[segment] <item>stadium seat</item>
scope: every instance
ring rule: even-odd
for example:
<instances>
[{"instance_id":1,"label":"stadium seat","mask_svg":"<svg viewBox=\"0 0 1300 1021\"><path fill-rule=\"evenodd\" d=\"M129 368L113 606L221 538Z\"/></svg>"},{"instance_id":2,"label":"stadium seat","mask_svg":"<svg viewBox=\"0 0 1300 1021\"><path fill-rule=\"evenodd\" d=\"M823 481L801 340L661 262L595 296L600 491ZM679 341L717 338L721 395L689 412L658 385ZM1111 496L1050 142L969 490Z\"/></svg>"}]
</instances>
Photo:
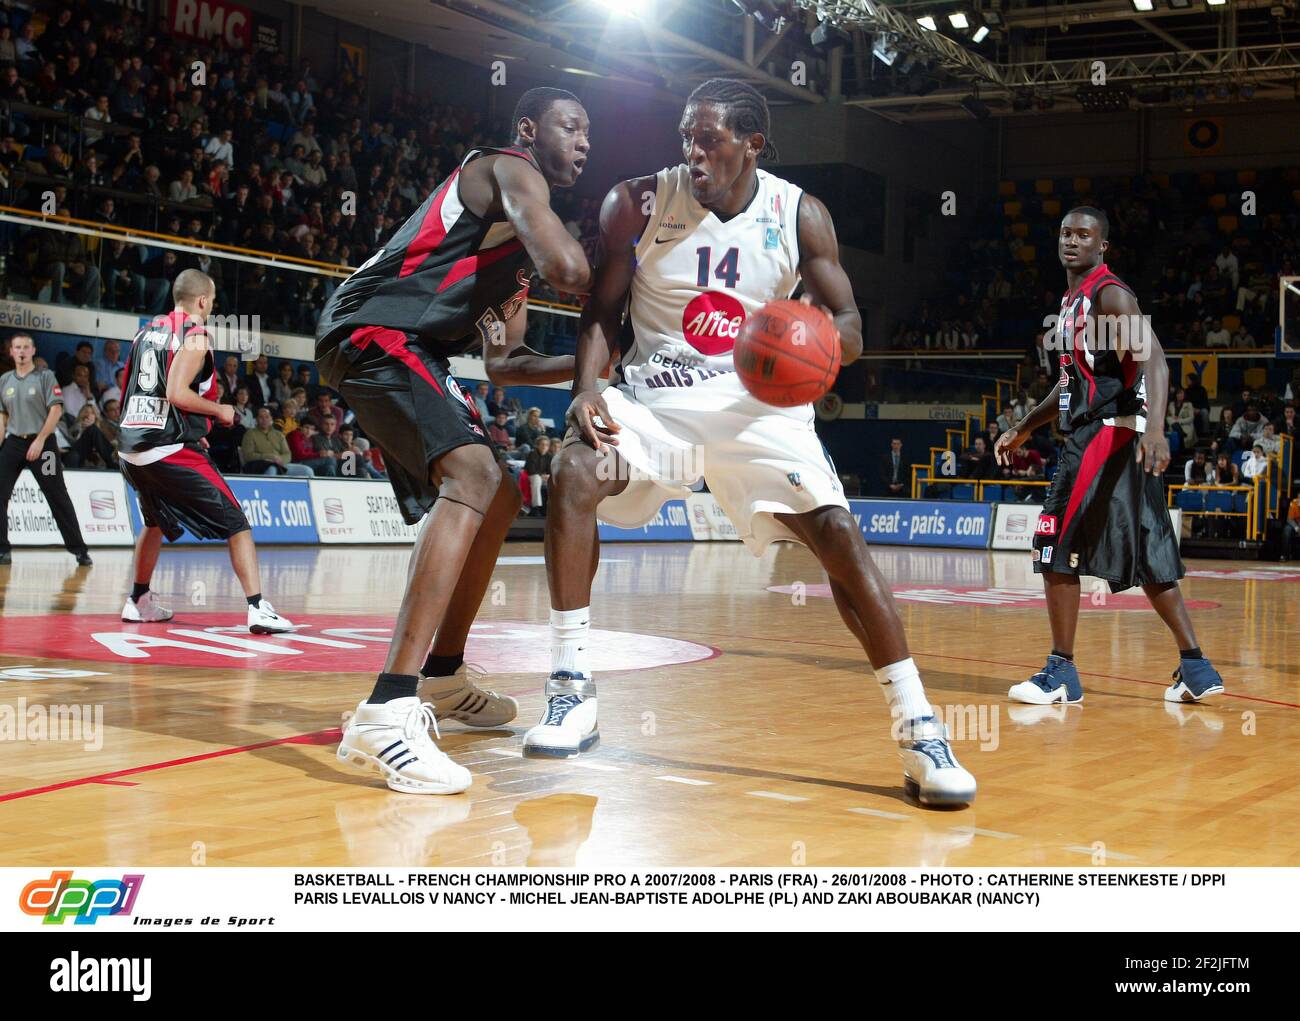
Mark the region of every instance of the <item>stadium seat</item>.
<instances>
[{"instance_id":1,"label":"stadium seat","mask_svg":"<svg viewBox=\"0 0 1300 1021\"><path fill-rule=\"evenodd\" d=\"M1225 314L1221 318L1223 328L1229 331L1230 333L1235 331L1241 326L1241 318L1235 314Z\"/></svg>"},{"instance_id":2,"label":"stadium seat","mask_svg":"<svg viewBox=\"0 0 1300 1021\"><path fill-rule=\"evenodd\" d=\"M1151 177L1152 183L1163 189L1168 189L1170 186L1170 176L1167 174L1152 174Z\"/></svg>"},{"instance_id":3,"label":"stadium seat","mask_svg":"<svg viewBox=\"0 0 1300 1021\"><path fill-rule=\"evenodd\" d=\"M1006 218L1013 220L1019 220L1023 211L1023 204L1019 199L1009 200L1003 204L1003 210Z\"/></svg>"},{"instance_id":4,"label":"stadium seat","mask_svg":"<svg viewBox=\"0 0 1300 1021\"><path fill-rule=\"evenodd\" d=\"M1223 193L1217 193L1210 196L1208 200L1208 205L1210 209L1217 212L1227 208L1227 195Z\"/></svg>"},{"instance_id":5,"label":"stadium seat","mask_svg":"<svg viewBox=\"0 0 1300 1021\"><path fill-rule=\"evenodd\" d=\"M1011 223L1011 232L1013 236L1022 239L1026 239L1029 235L1029 230L1030 226L1028 222L1023 220Z\"/></svg>"},{"instance_id":6,"label":"stadium seat","mask_svg":"<svg viewBox=\"0 0 1300 1021\"><path fill-rule=\"evenodd\" d=\"M1183 434L1181 429L1176 429L1166 434L1167 439L1171 453L1177 453L1182 450L1183 442Z\"/></svg>"},{"instance_id":7,"label":"stadium seat","mask_svg":"<svg viewBox=\"0 0 1300 1021\"><path fill-rule=\"evenodd\" d=\"M1197 180L1202 189L1208 190L1216 186L1216 175L1211 171L1202 171L1197 176Z\"/></svg>"},{"instance_id":8,"label":"stadium seat","mask_svg":"<svg viewBox=\"0 0 1300 1021\"><path fill-rule=\"evenodd\" d=\"M1183 489L1177 492L1176 505L1183 510L1195 512L1203 511L1205 506L1205 495L1203 491Z\"/></svg>"},{"instance_id":9,"label":"stadium seat","mask_svg":"<svg viewBox=\"0 0 1300 1021\"><path fill-rule=\"evenodd\" d=\"M1259 390L1263 388L1267 381L1267 370L1261 367L1252 367L1244 370L1243 375L1243 385L1254 390Z\"/></svg>"},{"instance_id":10,"label":"stadium seat","mask_svg":"<svg viewBox=\"0 0 1300 1021\"><path fill-rule=\"evenodd\" d=\"M983 488L983 496L984 500L994 502L1001 501L1005 498L1003 494L1004 488L1001 484L996 485L985 485Z\"/></svg>"},{"instance_id":11,"label":"stadium seat","mask_svg":"<svg viewBox=\"0 0 1300 1021\"><path fill-rule=\"evenodd\" d=\"M1016 196L1016 184L1014 181L1004 180L999 183L999 196L1006 198L1010 198Z\"/></svg>"},{"instance_id":12,"label":"stadium seat","mask_svg":"<svg viewBox=\"0 0 1300 1021\"><path fill-rule=\"evenodd\" d=\"M957 484L950 487L951 492L950 499L964 501L974 501L975 487L973 484Z\"/></svg>"},{"instance_id":13,"label":"stadium seat","mask_svg":"<svg viewBox=\"0 0 1300 1021\"><path fill-rule=\"evenodd\" d=\"M1243 187L1253 187L1257 180L1257 174L1255 170L1239 170L1236 174L1236 183Z\"/></svg>"},{"instance_id":14,"label":"stadium seat","mask_svg":"<svg viewBox=\"0 0 1300 1021\"><path fill-rule=\"evenodd\" d=\"M1217 225L1220 232L1226 234L1235 234L1239 228L1239 219L1236 215L1226 214L1218 217L1217 221Z\"/></svg>"},{"instance_id":15,"label":"stadium seat","mask_svg":"<svg viewBox=\"0 0 1300 1021\"><path fill-rule=\"evenodd\" d=\"M1075 195L1086 195L1092 191L1092 182L1090 178L1086 177L1077 177L1073 179L1073 191Z\"/></svg>"},{"instance_id":16,"label":"stadium seat","mask_svg":"<svg viewBox=\"0 0 1300 1021\"><path fill-rule=\"evenodd\" d=\"M1042 203L1042 211L1043 215L1054 218L1060 217L1062 204L1059 198L1053 197L1044 199Z\"/></svg>"},{"instance_id":17,"label":"stadium seat","mask_svg":"<svg viewBox=\"0 0 1300 1021\"><path fill-rule=\"evenodd\" d=\"M1232 512L1234 508L1234 492L1219 490L1210 490L1206 496L1206 510L1217 513Z\"/></svg>"},{"instance_id":18,"label":"stadium seat","mask_svg":"<svg viewBox=\"0 0 1300 1021\"><path fill-rule=\"evenodd\" d=\"M1235 492L1231 494L1234 498L1233 503L1235 511L1241 513L1247 512L1248 506L1249 494L1242 492Z\"/></svg>"},{"instance_id":19,"label":"stadium seat","mask_svg":"<svg viewBox=\"0 0 1300 1021\"><path fill-rule=\"evenodd\" d=\"M1055 190L1055 183L1050 179L1037 179L1034 183L1035 192L1039 195L1044 196L1052 194Z\"/></svg>"},{"instance_id":20,"label":"stadium seat","mask_svg":"<svg viewBox=\"0 0 1300 1021\"><path fill-rule=\"evenodd\" d=\"M1032 263L1036 261L1037 257L1037 249L1032 245L1024 245L1016 252L1016 257L1019 261L1027 263Z\"/></svg>"}]
</instances>

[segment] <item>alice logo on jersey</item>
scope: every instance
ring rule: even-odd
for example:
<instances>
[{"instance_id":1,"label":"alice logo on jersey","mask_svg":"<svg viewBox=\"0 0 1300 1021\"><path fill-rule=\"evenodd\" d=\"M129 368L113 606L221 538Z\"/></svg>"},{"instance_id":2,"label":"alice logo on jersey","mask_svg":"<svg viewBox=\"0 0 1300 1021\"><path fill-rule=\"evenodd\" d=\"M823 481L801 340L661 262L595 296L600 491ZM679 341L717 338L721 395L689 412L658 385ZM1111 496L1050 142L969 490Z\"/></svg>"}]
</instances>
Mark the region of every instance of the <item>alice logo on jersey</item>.
<instances>
[{"instance_id":1,"label":"alice logo on jersey","mask_svg":"<svg viewBox=\"0 0 1300 1021\"><path fill-rule=\"evenodd\" d=\"M19 896L19 910L28 915L43 916L44 924L60 925L70 916L76 925L92 925L101 917L112 915L130 915L144 877L138 874L126 874L120 879L107 879L92 881L73 879L73 871L52 871L49 878L34 880L25 886Z\"/></svg>"},{"instance_id":2,"label":"alice logo on jersey","mask_svg":"<svg viewBox=\"0 0 1300 1021\"><path fill-rule=\"evenodd\" d=\"M715 291L707 291L694 296L684 309L682 321L682 330L684 339L704 355L717 355L726 353L733 348L745 318L744 307L738 299L731 295Z\"/></svg>"}]
</instances>

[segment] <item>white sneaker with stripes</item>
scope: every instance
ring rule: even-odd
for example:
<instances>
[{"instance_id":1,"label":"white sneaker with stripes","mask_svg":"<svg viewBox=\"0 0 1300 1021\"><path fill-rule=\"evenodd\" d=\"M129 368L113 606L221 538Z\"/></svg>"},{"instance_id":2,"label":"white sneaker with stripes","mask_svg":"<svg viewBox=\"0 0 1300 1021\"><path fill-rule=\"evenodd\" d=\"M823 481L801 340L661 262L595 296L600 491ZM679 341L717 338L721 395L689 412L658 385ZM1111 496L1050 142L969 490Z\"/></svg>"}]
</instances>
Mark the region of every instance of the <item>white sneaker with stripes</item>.
<instances>
[{"instance_id":1,"label":"white sneaker with stripes","mask_svg":"<svg viewBox=\"0 0 1300 1021\"><path fill-rule=\"evenodd\" d=\"M342 762L360 770L375 768L381 773L392 790L417 794L459 794L471 786L472 774L443 753L428 735L430 725L437 732L435 707L412 696L378 704L362 701L347 722L335 756Z\"/></svg>"},{"instance_id":2,"label":"white sneaker with stripes","mask_svg":"<svg viewBox=\"0 0 1300 1021\"><path fill-rule=\"evenodd\" d=\"M268 600L262 598L257 605L249 605L247 613L247 626L250 633L255 634L273 634L293 631L295 627L292 622L278 614Z\"/></svg>"},{"instance_id":3,"label":"white sneaker with stripes","mask_svg":"<svg viewBox=\"0 0 1300 1021\"><path fill-rule=\"evenodd\" d=\"M164 622L172 619L174 611L163 606L158 602L156 594L151 591L147 591L134 601L128 597L121 614L122 622L141 623Z\"/></svg>"},{"instance_id":4,"label":"white sneaker with stripes","mask_svg":"<svg viewBox=\"0 0 1300 1021\"><path fill-rule=\"evenodd\" d=\"M479 681L485 681L488 675L481 667L465 663L451 676L426 677L421 673L418 692L421 700L433 704L438 721L452 719L476 728L492 728L504 726L514 720L518 712L518 705L515 699L481 687Z\"/></svg>"}]
</instances>

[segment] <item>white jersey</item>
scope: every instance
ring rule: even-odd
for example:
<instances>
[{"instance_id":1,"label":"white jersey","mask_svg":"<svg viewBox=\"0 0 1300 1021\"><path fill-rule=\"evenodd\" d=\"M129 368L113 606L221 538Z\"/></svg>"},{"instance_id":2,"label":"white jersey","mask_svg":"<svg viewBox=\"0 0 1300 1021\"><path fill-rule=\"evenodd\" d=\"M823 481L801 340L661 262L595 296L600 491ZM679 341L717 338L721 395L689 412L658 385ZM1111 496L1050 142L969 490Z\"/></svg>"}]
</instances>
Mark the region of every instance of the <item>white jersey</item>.
<instances>
[{"instance_id":1,"label":"white jersey","mask_svg":"<svg viewBox=\"0 0 1300 1021\"><path fill-rule=\"evenodd\" d=\"M613 382L637 388L638 398L647 390L689 386L734 370L732 350L744 320L767 302L790 297L799 282L798 212L802 189L762 170L757 170L757 191L745 209L725 221L698 203L691 194L688 166L684 164L661 170L656 176L656 203L636 248L636 268L630 291L628 323L624 330L623 350Z\"/></svg>"}]
</instances>

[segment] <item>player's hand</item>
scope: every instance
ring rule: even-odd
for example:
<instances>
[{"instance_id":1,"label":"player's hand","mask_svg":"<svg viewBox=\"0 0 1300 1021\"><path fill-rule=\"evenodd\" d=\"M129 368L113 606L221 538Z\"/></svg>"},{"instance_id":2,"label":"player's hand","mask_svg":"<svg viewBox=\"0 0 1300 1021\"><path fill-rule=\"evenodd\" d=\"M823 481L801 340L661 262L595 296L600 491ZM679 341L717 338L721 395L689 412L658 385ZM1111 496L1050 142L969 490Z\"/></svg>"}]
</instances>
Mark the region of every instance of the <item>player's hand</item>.
<instances>
[{"instance_id":1,"label":"player's hand","mask_svg":"<svg viewBox=\"0 0 1300 1021\"><path fill-rule=\"evenodd\" d=\"M616 447L618 442L614 434L621 431L621 426L615 422L602 396L596 390L586 390L575 395L565 417L566 423L577 431L584 443L603 453L606 443ZM595 422L596 417L601 420L601 425Z\"/></svg>"},{"instance_id":2,"label":"player's hand","mask_svg":"<svg viewBox=\"0 0 1300 1021\"><path fill-rule=\"evenodd\" d=\"M38 438L33 440L29 446L26 453L26 462L35 462L42 454L44 447L43 441Z\"/></svg>"},{"instance_id":3,"label":"player's hand","mask_svg":"<svg viewBox=\"0 0 1300 1021\"><path fill-rule=\"evenodd\" d=\"M835 324L835 314L830 308L824 305L816 305L815 307L824 313L830 320L835 331L836 342L840 342L841 338L838 328ZM812 298L805 292L798 300L803 304L813 306Z\"/></svg>"},{"instance_id":4,"label":"player's hand","mask_svg":"<svg viewBox=\"0 0 1300 1021\"><path fill-rule=\"evenodd\" d=\"M217 419L223 426L228 428L233 426L236 415L234 406L227 404L219 404L216 416Z\"/></svg>"},{"instance_id":5,"label":"player's hand","mask_svg":"<svg viewBox=\"0 0 1300 1021\"><path fill-rule=\"evenodd\" d=\"M1167 438L1163 433L1148 429L1143 435L1138 445L1135 456L1138 463L1144 465L1146 471L1153 475L1162 475L1170 462L1171 456Z\"/></svg>"},{"instance_id":6,"label":"player's hand","mask_svg":"<svg viewBox=\"0 0 1300 1021\"><path fill-rule=\"evenodd\" d=\"M1012 454L1024 444L1029 437L1028 433L1019 429L1013 428L1000 434L995 444L994 451L995 459L999 465L1010 466L1012 462Z\"/></svg>"}]
</instances>

